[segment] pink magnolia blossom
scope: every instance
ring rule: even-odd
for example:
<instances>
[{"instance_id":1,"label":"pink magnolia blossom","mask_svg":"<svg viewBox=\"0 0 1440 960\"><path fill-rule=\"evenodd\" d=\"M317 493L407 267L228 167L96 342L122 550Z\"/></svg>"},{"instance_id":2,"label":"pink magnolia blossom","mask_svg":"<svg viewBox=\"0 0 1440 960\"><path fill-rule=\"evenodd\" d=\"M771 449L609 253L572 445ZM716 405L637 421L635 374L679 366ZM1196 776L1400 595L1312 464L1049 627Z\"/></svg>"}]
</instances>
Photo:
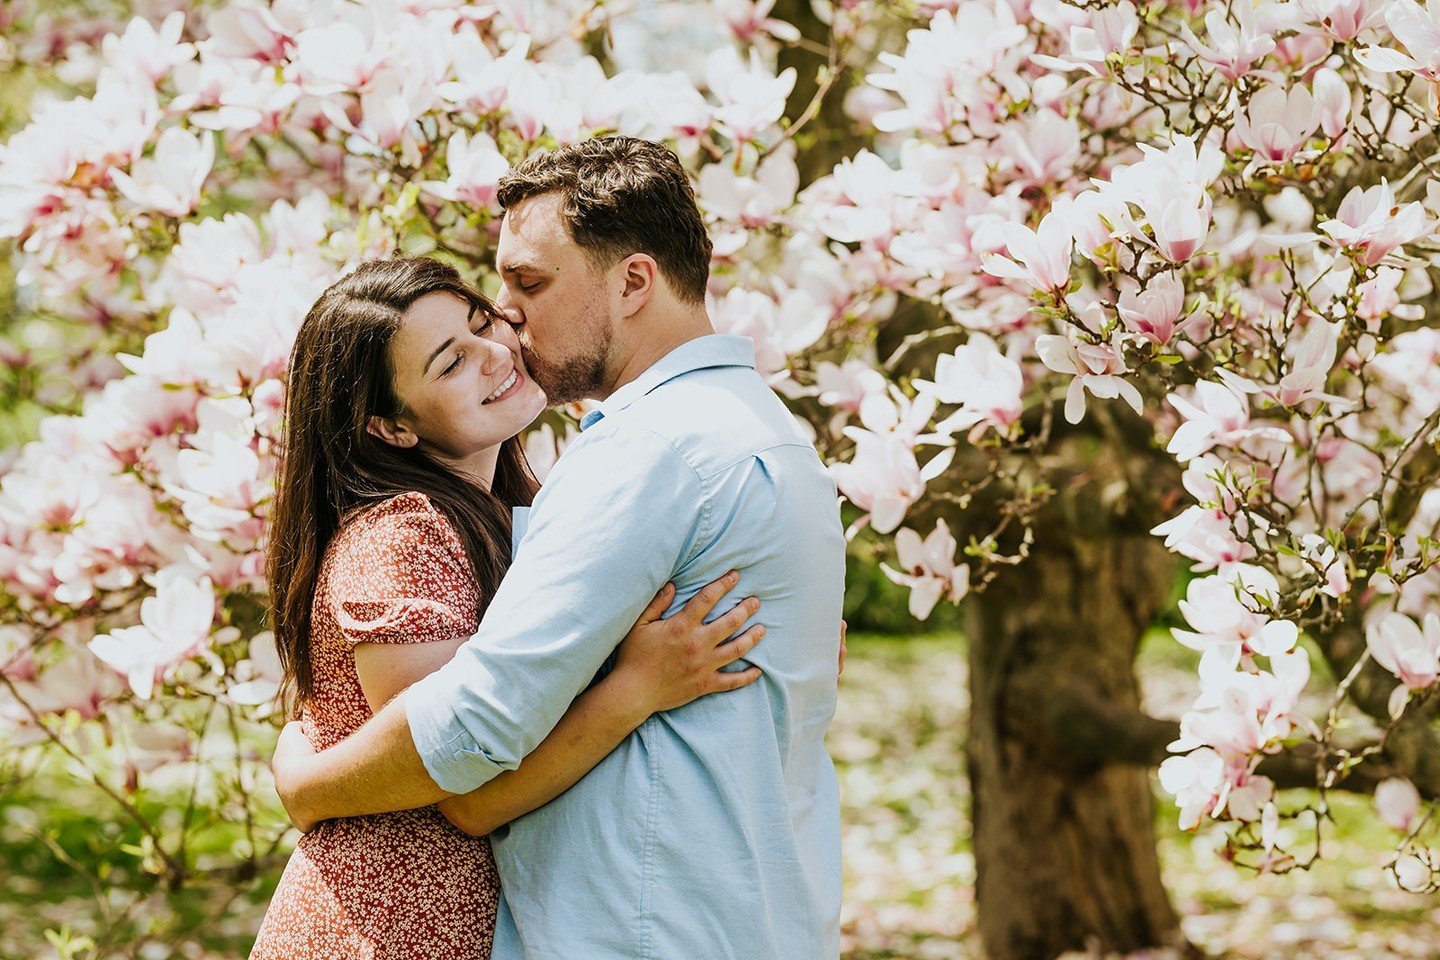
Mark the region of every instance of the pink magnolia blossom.
<instances>
[{"instance_id":1,"label":"pink magnolia blossom","mask_svg":"<svg viewBox=\"0 0 1440 960\"><path fill-rule=\"evenodd\" d=\"M1196 561L1191 569L1199 571L1214 569L1223 565L1253 559L1255 555L1254 547L1236 536L1231 527L1230 517L1222 510L1192 505L1177 516L1152 528L1150 533L1163 537L1166 548ZM1244 533L1248 521L1242 517L1238 522L1240 530Z\"/></svg>"},{"instance_id":2,"label":"pink magnolia blossom","mask_svg":"<svg viewBox=\"0 0 1440 960\"><path fill-rule=\"evenodd\" d=\"M1385 9L1385 21L1392 35L1406 50L1406 55L1386 47L1369 46L1355 51L1356 59L1369 69L1379 72L1410 72L1434 84L1440 84L1440 2L1429 0L1423 8L1413 0L1390 0ZM1436 94L1432 86L1432 101Z\"/></svg>"},{"instance_id":3,"label":"pink magnolia blossom","mask_svg":"<svg viewBox=\"0 0 1440 960\"><path fill-rule=\"evenodd\" d=\"M298 69L302 84L310 92L321 96L333 93L364 90L380 75L391 52L381 37L370 35L355 23L343 19L307 28L296 37L293 61Z\"/></svg>"},{"instance_id":4,"label":"pink magnolia blossom","mask_svg":"<svg viewBox=\"0 0 1440 960\"><path fill-rule=\"evenodd\" d=\"M786 374L793 356L814 344L825 331L829 317L802 291L787 291L781 301L759 291L736 287L712 303L710 314L717 331L751 338L756 344L756 367L762 374L773 379Z\"/></svg>"},{"instance_id":5,"label":"pink magnolia blossom","mask_svg":"<svg viewBox=\"0 0 1440 960\"><path fill-rule=\"evenodd\" d=\"M1335 365L1341 325L1312 317L1301 338L1293 338L1287 345L1288 372L1276 384L1261 384L1224 369L1218 371L1225 384L1238 392L1262 395L1282 406L1293 407L1308 401L1320 401L1339 407L1351 405L1349 400L1323 391Z\"/></svg>"},{"instance_id":6,"label":"pink magnolia blossom","mask_svg":"<svg viewBox=\"0 0 1440 960\"><path fill-rule=\"evenodd\" d=\"M489 134L480 133L471 138L462 131L458 131L449 138L446 149L446 168L449 175L446 181L426 181L421 185L427 192L442 199L463 203L475 208L484 209L494 205L500 179L511 167Z\"/></svg>"},{"instance_id":7,"label":"pink magnolia blossom","mask_svg":"<svg viewBox=\"0 0 1440 960\"><path fill-rule=\"evenodd\" d=\"M936 425L936 433L944 434L974 428L971 433L972 440L985 430L992 427L1006 435L1019 420L1022 413L1023 376L1019 363L1001 353L992 338L978 332L951 354L942 354L936 360L935 381L917 380L915 386L920 392L932 394L939 402L958 405L961 409Z\"/></svg>"},{"instance_id":8,"label":"pink magnolia blossom","mask_svg":"<svg viewBox=\"0 0 1440 960\"><path fill-rule=\"evenodd\" d=\"M227 693L233 702L246 706L258 706L270 703L278 695L283 679L283 669L279 657L273 632L267 630L257 634L248 643L248 659L237 664L236 673L241 679L228 688Z\"/></svg>"},{"instance_id":9,"label":"pink magnolia blossom","mask_svg":"<svg viewBox=\"0 0 1440 960\"><path fill-rule=\"evenodd\" d=\"M1205 15L1206 37L1210 44L1202 43L1187 25L1182 25L1180 32L1191 50L1203 61L1216 67L1221 76L1232 82L1249 73L1254 64L1275 49L1275 42L1270 33L1257 19L1254 7L1249 2L1231 6L1228 11L1212 9ZM1227 18L1227 13L1234 18L1234 22Z\"/></svg>"},{"instance_id":10,"label":"pink magnolia blossom","mask_svg":"<svg viewBox=\"0 0 1440 960\"><path fill-rule=\"evenodd\" d=\"M922 496L927 482L941 474L949 465L955 453L947 438L923 433L935 409L935 398L923 394L912 401L891 385L889 394L882 393L866 396L860 406L861 427L845 427L844 434L856 443L852 461L832 463L829 468L841 492L857 506L870 514L869 522L878 533L889 533L899 525L910 505ZM922 468L917 464L916 447L922 444L938 444L947 446Z\"/></svg>"},{"instance_id":11,"label":"pink magnolia blossom","mask_svg":"<svg viewBox=\"0 0 1440 960\"><path fill-rule=\"evenodd\" d=\"M1200 747L1180 756L1172 756L1163 761L1158 772L1162 788L1174 796L1180 809L1179 826L1182 830L1194 830L1205 816L1220 816L1228 809L1236 819L1253 821L1273 795L1273 782L1266 777L1254 774L1246 768L1229 768L1224 758L1216 751L1207 747Z\"/></svg>"},{"instance_id":12,"label":"pink magnolia blossom","mask_svg":"<svg viewBox=\"0 0 1440 960\"><path fill-rule=\"evenodd\" d=\"M1367 623L1366 636L1367 647L1377 663L1400 680L1402 685L1395 692L1402 706L1404 692L1428 689L1440 676L1440 615L1429 613L1425 616L1423 627L1409 617L1395 611L1385 611L1374 617ZM1396 713L1396 698L1391 699L1392 716Z\"/></svg>"},{"instance_id":13,"label":"pink magnolia blossom","mask_svg":"<svg viewBox=\"0 0 1440 960\"><path fill-rule=\"evenodd\" d=\"M178 10L166 16L158 30L142 17L134 17L121 35L109 34L102 41L101 48L103 57L111 67L143 76L152 85L170 72L176 65L194 59L195 45L180 40L184 28L185 14Z\"/></svg>"},{"instance_id":14,"label":"pink magnolia blossom","mask_svg":"<svg viewBox=\"0 0 1440 960\"><path fill-rule=\"evenodd\" d=\"M829 469L841 493L859 508L869 513L871 524L878 533L889 533L898 527L910 505L923 494L925 481L943 471L954 451L946 451L932 460L923 473L916 460L913 446L896 434L876 434L865 431L852 435L857 447L851 461L832 463Z\"/></svg>"},{"instance_id":15,"label":"pink magnolia blossom","mask_svg":"<svg viewBox=\"0 0 1440 960\"><path fill-rule=\"evenodd\" d=\"M1316 71L1313 79L1314 99L1322 132L1333 140L1340 137L1348 125L1353 103L1353 95L1348 83L1334 70L1327 67Z\"/></svg>"},{"instance_id":16,"label":"pink magnolia blossom","mask_svg":"<svg viewBox=\"0 0 1440 960\"><path fill-rule=\"evenodd\" d=\"M998 73L1013 73L1020 66L1028 51L1026 26L1017 22L1015 10L1006 0L982 0L967 6L963 17L949 10L939 10L924 29L909 30L904 55L881 52L877 59L893 72L868 76L869 84L898 94L905 106L875 117L876 128L885 132L912 129L941 135L960 123L967 123L975 133L987 133L994 129L995 95L982 84L982 78Z\"/></svg>"},{"instance_id":17,"label":"pink magnolia blossom","mask_svg":"<svg viewBox=\"0 0 1440 960\"><path fill-rule=\"evenodd\" d=\"M1147 221L1153 232L1155 245L1164 257L1172 263L1183 263L1191 259L1198 251L1209 231L1212 205L1209 195L1196 185L1169 194L1161 193L1145 198L1141 204L1146 213Z\"/></svg>"},{"instance_id":18,"label":"pink magnolia blossom","mask_svg":"<svg viewBox=\"0 0 1440 960\"><path fill-rule=\"evenodd\" d=\"M1342 598L1349 590L1348 556L1338 551L1323 537L1315 533L1307 533L1302 536L1300 553L1302 558L1322 579L1321 592L1337 599Z\"/></svg>"},{"instance_id":19,"label":"pink magnolia blossom","mask_svg":"<svg viewBox=\"0 0 1440 960\"><path fill-rule=\"evenodd\" d=\"M1284 163L1296 157L1319 126L1321 113L1310 92L1305 86L1298 84L1287 91L1278 86L1265 86L1252 96L1235 123L1234 134L1239 142L1254 151L1257 160L1272 163Z\"/></svg>"},{"instance_id":20,"label":"pink magnolia blossom","mask_svg":"<svg viewBox=\"0 0 1440 960\"><path fill-rule=\"evenodd\" d=\"M1062 57L1035 56L1031 59L1038 65L1051 69L1066 70L1080 69L1097 78L1108 72L1107 59L1110 55L1129 51L1139 30L1139 21L1135 5L1129 0L1121 0L1119 4L1089 11L1088 25L1071 25L1068 31L1069 51Z\"/></svg>"},{"instance_id":21,"label":"pink magnolia blossom","mask_svg":"<svg viewBox=\"0 0 1440 960\"><path fill-rule=\"evenodd\" d=\"M1185 293L1183 285L1177 274L1170 270L1151 277L1143 288L1128 284L1123 290L1116 305L1118 314L1127 328L1160 345L1168 343L1174 336L1184 304Z\"/></svg>"},{"instance_id":22,"label":"pink magnolia blossom","mask_svg":"<svg viewBox=\"0 0 1440 960\"><path fill-rule=\"evenodd\" d=\"M1296 714L1300 696L1310 677L1309 655L1304 648L1296 647L1287 651L1274 653L1269 658L1270 671L1255 669L1233 669L1217 658L1210 660L1201 675L1201 692L1192 708L1181 717L1180 737L1168 747L1173 751L1186 750L1201 746L1213 747L1234 768L1244 768L1250 764L1258 753L1264 752L1291 733L1299 719Z\"/></svg>"},{"instance_id":23,"label":"pink magnolia blossom","mask_svg":"<svg viewBox=\"0 0 1440 960\"><path fill-rule=\"evenodd\" d=\"M711 0L711 7L736 41L748 44L767 39L771 39L784 43L795 43L801 39L801 32L792 24L769 16L775 4L775 0Z\"/></svg>"},{"instance_id":24,"label":"pink magnolia blossom","mask_svg":"<svg viewBox=\"0 0 1440 960\"><path fill-rule=\"evenodd\" d=\"M700 171L697 197L703 209L712 216L736 223L747 230L766 226L794 204L800 184L798 170L791 150L780 150L772 154L761 163L752 176L740 175L727 164L709 164Z\"/></svg>"},{"instance_id":25,"label":"pink magnolia blossom","mask_svg":"<svg viewBox=\"0 0 1440 960\"><path fill-rule=\"evenodd\" d=\"M1080 155L1080 130L1075 120L1062 116L1051 110L1040 110L1029 118L1007 125L1003 128L997 145L999 152L1013 163L1022 183L1047 184L1064 180L1070 176Z\"/></svg>"},{"instance_id":26,"label":"pink magnolia blossom","mask_svg":"<svg viewBox=\"0 0 1440 960\"><path fill-rule=\"evenodd\" d=\"M1404 778L1392 777L1381 781L1375 788L1373 798L1374 809L1380 820L1403 834L1411 833L1418 821L1422 798L1413 783Z\"/></svg>"},{"instance_id":27,"label":"pink magnolia blossom","mask_svg":"<svg viewBox=\"0 0 1440 960\"><path fill-rule=\"evenodd\" d=\"M1407 852L1397 857L1391 867L1396 884L1399 889L1415 893L1426 893L1434 890L1436 867L1434 854L1427 850L1423 855L1415 852Z\"/></svg>"},{"instance_id":28,"label":"pink magnolia blossom","mask_svg":"<svg viewBox=\"0 0 1440 960\"><path fill-rule=\"evenodd\" d=\"M1207 381L1196 382L1193 401L1173 392L1166 399L1185 420L1173 434L1166 449L1183 464L1217 446L1233 447L1252 437L1260 437L1286 443L1292 439L1287 432L1279 427L1250 427L1249 402L1244 393L1228 386Z\"/></svg>"},{"instance_id":29,"label":"pink magnolia blossom","mask_svg":"<svg viewBox=\"0 0 1440 960\"><path fill-rule=\"evenodd\" d=\"M1042 362L1051 370L1073 376L1066 393L1065 417L1069 423L1078 423L1085 416L1085 392L1102 399L1122 398L1138 415L1143 413L1143 400L1134 384L1122 376L1129 371L1122 357L1118 335L1110 344L1095 344L1047 334L1037 338L1036 348Z\"/></svg>"},{"instance_id":30,"label":"pink magnolia blossom","mask_svg":"<svg viewBox=\"0 0 1440 960\"><path fill-rule=\"evenodd\" d=\"M267 63L278 63L284 60L294 45L296 22L288 22L289 5L283 2L276 3L273 9L254 0L232 0L224 6L208 11L206 25L209 36L201 44L202 48L226 59L252 59Z\"/></svg>"},{"instance_id":31,"label":"pink magnolia blossom","mask_svg":"<svg viewBox=\"0 0 1440 960\"><path fill-rule=\"evenodd\" d=\"M784 112L786 100L794 86L797 75L795 68L788 68L775 75L761 61L758 50L751 49L749 63L743 62L733 48L724 48L711 55L706 62L706 79L711 91L721 104L713 113L717 126L728 135L741 142L750 142L778 121Z\"/></svg>"},{"instance_id":32,"label":"pink magnolia blossom","mask_svg":"<svg viewBox=\"0 0 1440 960\"><path fill-rule=\"evenodd\" d=\"M1122 205L1117 210L1118 230L1125 230L1130 237L1151 245L1171 263L1184 263L1196 255L1210 230L1213 207L1209 186L1219 174L1225 155L1211 143L1197 143L1191 137L1176 137L1168 148L1162 150L1145 144L1140 145L1144 160L1115 170L1109 183L1101 189L1117 199L1139 208L1142 216L1137 222Z\"/></svg>"},{"instance_id":33,"label":"pink magnolia blossom","mask_svg":"<svg viewBox=\"0 0 1440 960\"><path fill-rule=\"evenodd\" d=\"M865 398L872 394L885 393L887 382L883 374L872 365L862 360L852 358L839 365L823 360L815 368L817 398L820 403L852 414L858 413Z\"/></svg>"},{"instance_id":34,"label":"pink magnolia blossom","mask_svg":"<svg viewBox=\"0 0 1440 960\"><path fill-rule=\"evenodd\" d=\"M198 204L204 183L210 172L215 158L214 134L208 131L197 136L178 127L170 127L161 134L156 144L153 158L136 161L128 174L119 170L112 172L112 179L120 193L141 208L158 212L174 217L182 217L190 213Z\"/></svg>"},{"instance_id":35,"label":"pink magnolia blossom","mask_svg":"<svg viewBox=\"0 0 1440 960\"><path fill-rule=\"evenodd\" d=\"M1264 609L1279 600L1280 588L1273 574L1263 568L1249 564L1230 564L1223 572L1190 581L1186 597L1179 604L1182 614L1193 630L1172 629L1172 633L1181 644L1201 652L1207 661L1201 672L1220 668L1231 671L1250 655L1273 656L1290 651L1298 640L1298 628L1291 621L1271 619Z\"/></svg>"},{"instance_id":36,"label":"pink magnolia blossom","mask_svg":"<svg viewBox=\"0 0 1440 960\"><path fill-rule=\"evenodd\" d=\"M505 104L510 81L525 60L530 48L530 37L522 35L502 56L496 57L474 28L460 30L455 36L450 54L454 62L454 80L440 83L436 91L445 99L484 114L496 112Z\"/></svg>"},{"instance_id":37,"label":"pink magnolia blossom","mask_svg":"<svg viewBox=\"0 0 1440 960\"><path fill-rule=\"evenodd\" d=\"M1356 315L1367 322L1367 327L1373 332L1379 332L1379 321L1386 316L1393 316L1406 320L1418 320L1424 316L1424 308L1417 304L1404 304L1398 290L1405 277L1405 272L1395 267L1382 266L1376 269L1374 276L1359 286L1360 301L1356 309ZM1403 352L1396 349L1396 354Z\"/></svg>"},{"instance_id":38,"label":"pink magnolia blossom","mask_svg":"<svg viewBox=\"0 0 1440 960\"><path fill-rule=\"evenodd\" d=\"M1319 229L1330 236L1337 245L1355 250L1364 264L1373 267L1402 245L1429 235L1435 229L1435 222L1428 218L1422 204L1417 202L1398 205L1387 181L1382 178L1381 183L1369 188L1354 187L1346 194L1334 218L1320 223Z\"/></svg>"},{"instance_id":39,"label":"pink magnolia blossom","mask_svg":"<svg viewBox=\"0 0 1440 960\"><path fill-rule=\"evenodd\" d=\"M969 592L970 565L955 563L957 543L944 520L939 520L934 530L922 540L919 534L909 528L901 528L895 536L899 570L882 563L882 570L891 581L910 588L909 611L917 619L926 620L941 597L956 604Z\"/></svg>"},{"instance_id":40,"label":"pink magnolia blossom","mask_svg":"<svg viewBox=\"0 0 1440 960\"><path fill-rule=\"evenodd\" d=\"M537 479L543 483L548 474L565 450L578 434L573 426L567 425L564 435L557 435L553 427L546 423L524 435L524 446L526 458Z\"/></svg>"},{"instance_id":41,"label":"pink magnolia blossom","mask_svg":"<svg viewBox=\"0 0 1440 960\"><path fill-rule=\"evenodd\" d=\"M1364 31L1376 26L1381 22L1387 4L1374 0L1297 0L1297 5L1309 21L1320 26L1326 36L1343 43L1354 40Z\"/></svg>"},{"instance_id":42,"label":"pink magnolia blossom","mask_svg":"<svg viewBox=\"0 0 1440 960\"><path fill-rule=\"evenodd\" d=\"M235 60L205 57L194 70L176 69L175 82L182 92L172 103L172 109L188 110L190 124L203 129L242 132L274 132L279 130L291 110L302 97L302 88L291 76L257 60Z\"/></svg>"},{"instance_id":43,"label":"pink magnolia blossom","mask_svg":"<svg viewBox=\"0 0 1440 960\"><path fill-rule=\"evenodd\" d=\"M175 460L176 481L170 485L170 490L181 502L194 534L203 539L218 540L231 533L258 533L253 509L264 494L261 462L249 440L226 429L208 426L207 416L216 407L202 404L200 429L192 436L192 448L180 451ZM222 419L218 414L208 416L211 421Z\"/></svg>"},{"instance_id":44,"label":"pink magnolia blossom","mask_svg":"<svg viewBox=\"0 0 1440 960\"><path fill-rule=\"evenodd\" d=\"M1067 210L1055 209L1045 215L1036 229L1013 223L998 223L993 226L993 236L1006 251L1004 255L993 253L982 258L982 269L993 276L1020 281L1038 292L1064 291L1069 285L1071 278L1071 259L1074 243Z\"/></svg>"},{"instance_id":45,"label":"pink magnolia blossom","mask_svg":"<svg viewBox=\"0 0 1440 960\"><path fill-rule=\"evenodd\" d=\"M208 578L195 579L178 570L161 578L154 594L141 603L141 624L97 636L88 643L90 651L113 669L125 675L132 690L142 701L152 698L155 684L181 662L196 653L208 638L215 614L215 594Z\"/></svg>"}]
</instances>

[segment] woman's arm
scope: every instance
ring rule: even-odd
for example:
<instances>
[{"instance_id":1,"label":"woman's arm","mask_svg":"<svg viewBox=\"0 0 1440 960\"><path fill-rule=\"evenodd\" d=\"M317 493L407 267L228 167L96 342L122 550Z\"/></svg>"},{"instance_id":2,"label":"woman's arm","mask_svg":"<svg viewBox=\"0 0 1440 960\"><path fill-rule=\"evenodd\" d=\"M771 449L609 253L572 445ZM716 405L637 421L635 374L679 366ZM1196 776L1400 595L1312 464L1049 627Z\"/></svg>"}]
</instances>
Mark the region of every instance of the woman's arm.
<instances>
[{"instance_id":1,"label":"woman's arm","mask_svg":"<svg viewBox=\"0 0 1440 960\"><path fill-rule=\"evenodd\" d=\"M443 800L439 809L458 827L471 835L482 835L553 800L576 783L654 712L672 709L708 693L739 689L757 680L761 670L753 666L740 672L720 672L720 668L744 656L760 641L765 629L758 624L732 640L728 639L759 607L759 601L751 597L708 625L702 621L739 579L733 572L704 588L670 619L659 619L673 597L674 586L666 584L618 648L616 669L575 701L551 733L515 770L502 773L475 791Z\"/></svg>"}]
</instances>

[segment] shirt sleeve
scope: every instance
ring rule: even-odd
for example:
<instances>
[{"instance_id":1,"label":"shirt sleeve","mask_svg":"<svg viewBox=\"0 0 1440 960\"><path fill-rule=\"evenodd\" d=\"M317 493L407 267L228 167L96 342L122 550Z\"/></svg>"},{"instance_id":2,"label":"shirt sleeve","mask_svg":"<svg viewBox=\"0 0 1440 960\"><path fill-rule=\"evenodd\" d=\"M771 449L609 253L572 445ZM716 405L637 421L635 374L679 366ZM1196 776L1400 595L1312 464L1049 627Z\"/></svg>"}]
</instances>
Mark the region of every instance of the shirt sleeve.
<instances>
[{"instance_id":1,"label":"shirt sleeve","mask_svg":"<svg viewBox=\"0 0 1440 960\"><path fill-rule=\"evenodd\" d=\"M423 498L417 495L385 503L371 516L358 519L363 528L348 532L336 558L331 602L341 638L346 645L362 643L419 643L449 640L473 631L478 597L463 550L446 520Z\"/></svg>"},{"instance_id":2,"label":"shirt sleeve","mask_svg":"<svg viewBox=\"0 0 1440 960\"><path fill-rule=\"evenodd\" d=\"M449 664L411 686L405 700L414 743L432 777L444 790L463 794L514 767L552 730L576 696L583 691L665 581L701 549L706 507L699 477L667 440L646 430L616 428L587 442L577 442L558 462L536 502L513 565L487 609L478 631Z\"/></svg>"}]
</instances>

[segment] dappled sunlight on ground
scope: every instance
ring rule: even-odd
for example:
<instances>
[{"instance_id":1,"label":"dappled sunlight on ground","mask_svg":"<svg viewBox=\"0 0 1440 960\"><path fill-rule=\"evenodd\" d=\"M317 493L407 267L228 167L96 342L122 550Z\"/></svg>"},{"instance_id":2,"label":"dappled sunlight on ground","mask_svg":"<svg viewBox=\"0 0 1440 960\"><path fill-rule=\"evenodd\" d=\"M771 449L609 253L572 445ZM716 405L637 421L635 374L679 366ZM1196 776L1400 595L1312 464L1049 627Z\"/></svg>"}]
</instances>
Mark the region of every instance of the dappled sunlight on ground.
<instances>
[{"instance_id":1,"label":"dappled sunlight on ground","mask_svg":"<svg viewBox=\"0 0 1440 960\"><path fill-rule=\"evenodd\" d=\"M968 960L978 958L967 789L962 766L965 708L964 641L953 635L913 638L854 637L829 744L840 774L843 806L846 901L843 918L844 960ZM116 873L101 902L92 883L94 871L134 862L115 852L126 836L81 786L57 773L16 788L0 778L0 859L7 875L0 889L0 958L50 958L60 955L46 943L46 928L102 939L101 951L77 950L75 957L218 960L244 956L279 869L251 881L213 879L175 894L147 888L144 881ZM1440 957L1440 899L1393 891L1381 869L1395 838L1369 812L1367 799L1336 795L1331 802L1337 822L1326 838L1327 857L1311 871L1265 878L1240 873L1218 855L1219 832L1179 833L1173 809L1163 797L1157 805L1157 831L1167 881L1189 938L1208 952L1239 960L1416 960ZM1183 655L1151 642L1142 657L1147 702L1154 706L1184 697L1195 676ZM88 880L56 858L57 848L93 875Z\"/></svg>"}]
</instances>

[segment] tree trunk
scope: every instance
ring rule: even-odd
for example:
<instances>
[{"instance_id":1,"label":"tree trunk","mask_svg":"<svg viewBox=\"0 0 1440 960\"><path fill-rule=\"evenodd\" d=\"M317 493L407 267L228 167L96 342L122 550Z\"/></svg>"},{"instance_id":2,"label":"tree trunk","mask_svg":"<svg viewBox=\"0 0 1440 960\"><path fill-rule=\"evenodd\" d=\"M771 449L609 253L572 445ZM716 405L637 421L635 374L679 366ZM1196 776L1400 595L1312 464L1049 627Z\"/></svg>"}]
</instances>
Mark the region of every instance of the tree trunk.
<instances>
[{"instance_id":1,"label":"tree trunk","mask_svg":"<svg viewBox=\"0 0 1440 960\"><path fill-rule=\"evenodd\" d=\"M1146 766L1092 760L1064 734L1085 703L1139 712L1139 694L1132 667L1140 637L1163 604L1175 569L1173 559L1152 536L1078 537L1052 526L1038 539L1039 547L1021 567L1006 570L985 592L969 597L971 704L967 757L972 788L979 924L983 945L992 960L1049 960L1066 951L1098 947L1105 952L1185 945L1162 881L1153 833L1154 805Z\"/></svg>"}]
</instances>

